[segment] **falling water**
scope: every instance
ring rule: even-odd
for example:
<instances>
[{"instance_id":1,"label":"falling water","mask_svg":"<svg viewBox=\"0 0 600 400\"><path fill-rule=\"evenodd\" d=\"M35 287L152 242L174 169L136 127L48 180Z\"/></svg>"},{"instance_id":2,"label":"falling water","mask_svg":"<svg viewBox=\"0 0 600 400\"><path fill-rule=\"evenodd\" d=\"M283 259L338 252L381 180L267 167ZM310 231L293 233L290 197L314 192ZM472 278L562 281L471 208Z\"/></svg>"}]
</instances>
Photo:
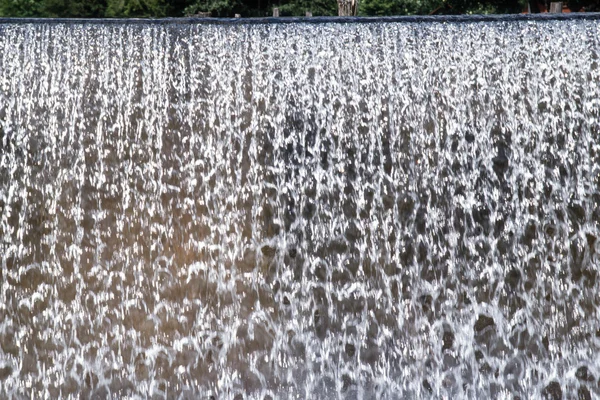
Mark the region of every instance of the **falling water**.
<instances>
[{"instance_id":1,"label":"falling water","mask_svg":"<svg viewBox=\"0 0 600 400\"><path fill-rule=\"evenodd\" d=\"M512 398L589 398L600 395L600 75L600 22L594 19L528 21L232 24L148 22L117 23L6 21L0 25L0 254L0 398L114 398L317 399Z\"/></svg>"}]
</instances>

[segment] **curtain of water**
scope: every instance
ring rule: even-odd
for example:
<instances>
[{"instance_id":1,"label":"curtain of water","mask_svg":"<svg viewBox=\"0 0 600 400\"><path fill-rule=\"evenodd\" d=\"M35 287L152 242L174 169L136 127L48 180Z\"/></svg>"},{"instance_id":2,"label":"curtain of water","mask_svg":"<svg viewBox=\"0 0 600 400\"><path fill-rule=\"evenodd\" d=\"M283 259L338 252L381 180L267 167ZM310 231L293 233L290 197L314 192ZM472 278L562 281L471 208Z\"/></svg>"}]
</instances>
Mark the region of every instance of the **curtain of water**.
<instances>
[{"instance_id":1,"label":"curtain of water","mask_svg":"<svg viewBox=\"0 0 600 400\"><path fill-rule=\"evenodd\" d=\"M5 24L0 26L0 252L0 397L63 397L252 398L500 398L552 396L598 396L600 333L600 241L600 113L599 24L594 21L237 25L171 25Z\"/></svg>"}]
</instances>

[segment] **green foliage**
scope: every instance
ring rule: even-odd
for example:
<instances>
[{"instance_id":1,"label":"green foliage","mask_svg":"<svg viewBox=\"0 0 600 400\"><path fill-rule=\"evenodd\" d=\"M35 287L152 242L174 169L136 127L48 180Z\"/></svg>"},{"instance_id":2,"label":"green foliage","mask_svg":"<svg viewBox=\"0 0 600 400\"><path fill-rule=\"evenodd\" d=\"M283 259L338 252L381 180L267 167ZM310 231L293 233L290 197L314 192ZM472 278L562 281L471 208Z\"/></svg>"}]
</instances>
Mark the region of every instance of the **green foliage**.
<instances>
[{"instance_id":1,"label":"green foliage","mask_svg":"<svg viewBox=\"0 0 600 400\"><path fill-rule=\"evenodd\" d=\"M233 17L236 13L245 17L271 16L273 7L279 7L281 16L304 16L306 11L310 11L315 16L326 16L337 15L337 0L0 0L0 17L53 17L57 18L134 17L180 17L201 12L210 12L213 17ZM476 14L499 13L518 13L527 7L527 0L359 0L359 15L370 16L442 14ZM599 0L567 0L569 7L573 10L584 9L588 11L600 11ZM536 2L531 0L532 11L536 11Z\"/></svg>"},{"instance_id":2,"label":"green foliage","mask_svg":"<svg viewBox=\"0 0 600 400\"><path fill-rule=\"evenodd\" d=\"M368 16L412 15L425 15L433 13L438 14L488 14L499 13L508 14L521 12L527 5L527 0L363 0L360 6L360 14Z\"/></svg>"},{"instance_id":3,"label":"green foliage","mask_svg":"<svg viewBox=\"0 0 600 400\"><path fill-rule=\"evenodd\" d=\"M167 16L167 4L165 0L108 0L107 4L106 15L108 17L163 17Z\"/></svg>"},{"instance_id":4,"label":"green foliage","mask_svg":"<svg viewBox=\"0 0 600 400\"><path fill-rule=\"evenodd\" d=\"M200 0L185 8L184 12L187 15L193 15L199 12L210 12L212 17L233 17L236 13L241 14L245 11L245 5L239 0Z\"/></svg>"},{"instance_id":5,"label":"green foliage","mask_svg":"<svg viewBox=\"0 0 600 400\"><path fill-rule=\"evenodd\" d=\"M359 5L359 14L367 16L382 16L405 15L411 15L428 14L443 4L440 0L362 0Z\"/></svg>"},{"instance_id":6,"label":"green foliage","mask_svg":"<svg viewBox=\"0 0 600 400\"><path fill-rule=\"evenodd\" d=\"M304 16L306 11L310 11L315 16L326 16L337 15L337 0L286 0L274 2L271 0L196 0L184 10L186 15L193 15L200 12L210 12L212 17L232 17L236 14L240 14L245 17L258 17L271 16L273 7L278 7L280 12L280 16Z\"/></svg>"},{"instance_id":7,"label":"green foliage","mask_svg":"<svg viewBox=\"0 0 600 400\"><path fill-rule=\"evenodd\" d=\"M304 16L307 11L311 12L313 16L333 16L337 15L337 0L316 0L314 1L291 1L280 5L279 7L281 16Z\"/></svg>"},{"instance_id":8,"label":"green foliage","mask_svg":"<svg viewBox=\"0 0 600 400\"><path fill-rule=\"evenodd\" d=\"M42 17L67 18L124 17L152 17L183 16L184 9L191 4L194 0L0 0L0 16L7 17Z\"/></svg>"},{"instance_id":9,"label":"green foliage","mask_svg":"<svg viewBox=\"0 0 600 400\"><path fill-rule=\"evenodd\" d=\"M105 1L73 0L46 0L42 2L41 13L43 17L68 17L72 18L76 17L91 18L104 16L106 8L106 4Z\"/></svg>"},{"instance_id":10,"label":"green foliage","mask_svg":"<svg viewBox=\"0 0 600 400\"><path fill-rule=\"evenodd\" d=\"M106 6L105 1L75 0L0 0L0 16L13 17L56 17L71 18L80 17L91 18L104 16Z\"/></svg>"},{"instance_id":11,"label":"green foliage","mask_svg":"<svg viewBox=\"0 0 600 400\"><path fill-rule=\"evenodd\" d=\"M478 0L448 0L447 5L451 6L452 14L492 14L496 13L503 14L520 13L527 5L527 0L484 0L486 1Z\"/></svg>"},{"instance_id":12,"label":"green foliage","mask_svg":"<svg viewBox=\"0 0 600 400\"><path fill-rule=\"evenodd\" d=\"M33 17L40 16L42 11L43 7L44 0L0 0L0 15L7 17Z\"/></svg>"}]
</instances>

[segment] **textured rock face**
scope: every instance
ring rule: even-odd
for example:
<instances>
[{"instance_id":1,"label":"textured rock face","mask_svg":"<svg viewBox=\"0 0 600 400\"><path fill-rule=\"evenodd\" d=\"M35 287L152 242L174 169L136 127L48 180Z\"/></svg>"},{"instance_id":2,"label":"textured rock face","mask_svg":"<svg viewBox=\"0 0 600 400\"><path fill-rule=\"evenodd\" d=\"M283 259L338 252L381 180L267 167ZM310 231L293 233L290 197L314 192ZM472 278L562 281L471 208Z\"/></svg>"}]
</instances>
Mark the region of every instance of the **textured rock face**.
<instances>
[{"instance_id":1,"label":"textured rock face","mask_svg":"<svg viewBox=\"0 0 600 400\"><path fill-rule=\"evenodd\" d=\"M165 25L5 24L0 27L0 118L3 142L0 157L0 397L116 397L216 398L595 398L598 388L600 339L599 225L600 221L600 47L597 21L530 22L237 25Z\"/></svg>"}]
</instances>

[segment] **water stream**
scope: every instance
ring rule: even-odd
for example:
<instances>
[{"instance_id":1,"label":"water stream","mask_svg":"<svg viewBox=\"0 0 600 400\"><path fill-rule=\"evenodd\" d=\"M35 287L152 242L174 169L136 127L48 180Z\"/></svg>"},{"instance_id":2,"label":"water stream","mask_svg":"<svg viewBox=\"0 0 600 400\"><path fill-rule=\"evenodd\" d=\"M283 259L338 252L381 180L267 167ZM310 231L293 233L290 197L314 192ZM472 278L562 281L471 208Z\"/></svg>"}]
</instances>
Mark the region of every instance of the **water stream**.
<instances>
[{"instance_id":1,"label":"water stream","mask_svg":"<svg viewBox=\"0 0 600 400\"><path fill-rule=\"evenodd\" d=\"M600 395L600 82L600 22L593 20L544 21L243 24L175 24L1 23L0 36L0 398L335 399L498 398L591 398Z\"/></svg>"}]
</instances>

